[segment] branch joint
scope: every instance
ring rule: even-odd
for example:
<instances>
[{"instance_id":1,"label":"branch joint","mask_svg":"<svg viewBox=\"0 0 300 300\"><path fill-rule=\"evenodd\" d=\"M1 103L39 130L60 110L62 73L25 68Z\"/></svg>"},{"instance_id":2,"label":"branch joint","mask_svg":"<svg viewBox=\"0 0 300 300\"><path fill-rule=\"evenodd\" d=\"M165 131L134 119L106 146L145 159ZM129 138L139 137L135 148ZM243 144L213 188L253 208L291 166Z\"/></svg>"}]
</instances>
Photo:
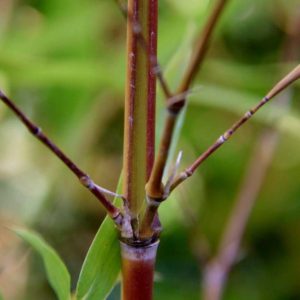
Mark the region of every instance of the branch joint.
<instances>
[{"instance_id":1,"label":"branch joint","mask_svg":"<svg viewBox=\"0 0 300 300\"><path fill-rule=\"evenodd\" d=\"M161 202L165 200L165 197L159 198L154 198L147 196L146 197L147 205L150 207L154 207L158 208L160 206Z\"/></svg>"},{"instance_id":2,"label":"branch joint","mask_svg":"<svg viewBox=\"0 0 300 300\"><path fill-rule=\"evenodd\" d=\"M176 116L180 113L184 106L186 102L186 99L184 98L180 98L182 99L175 99L177 100L173 102L171 99L170 103L168 103L167 107L167 111L171 114L175 116Z\"/></svg>"}]
</instances>

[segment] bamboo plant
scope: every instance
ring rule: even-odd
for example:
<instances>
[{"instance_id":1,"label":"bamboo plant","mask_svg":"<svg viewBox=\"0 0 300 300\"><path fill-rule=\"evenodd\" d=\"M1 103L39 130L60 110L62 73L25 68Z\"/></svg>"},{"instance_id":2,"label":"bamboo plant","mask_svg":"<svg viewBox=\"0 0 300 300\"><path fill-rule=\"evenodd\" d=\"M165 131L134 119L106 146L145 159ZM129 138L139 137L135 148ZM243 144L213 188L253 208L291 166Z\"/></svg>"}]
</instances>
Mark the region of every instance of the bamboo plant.
<instances>
[{"instance_id":1,"label":"bamboo plant","mask_svg":"<svg viewBox=\"0 0 300 300\"><path fill-rule=\"evenodd\" d=\"M173 91L165 78L158 60L157 49L158 0L128 0L128 2L116 1L127 22L127 50L126 54L127 64L125 96L124 139L122 189L114 193L100 186L62 151L3 91L0 92L0 98L23 123L33 135L54 153L78 179L81 184L91 192L106 210L108 218L103 224L92 245L83 266L77 287L75 299L103 299L108 290L99 290L97 283L106 272L97 262L97 251L106 246L108 252L117 247L121 247L122 277L122 299L127 300L141 299L145 300L152 299L153 282L157 249L159 245L162 228L159 218L160 205L169 198L170 194L195 173L201 164L233 136L233 134L263 106L300 77L300 65L296 67L274 85L259 102L216 139L196 160L179 172L181 152L170 171L167 166L176 123L185 106L192 88L192 84L202 65L215 28L229 0L217 0L204 27L200 29L187 67L177 88ZM30 243L43 256L48 274L49 280L59 299L70 299L70 279L65 267L56 255L40 237L26 230L16 229L17 233ZM161 139L155 152L155 134L156 86L157 82L163 92L165 99L165 116ZM119 245L113 244L107 246L104 241L99 242L106 225L106 232L118 237ZM109 290L115 280L114 274L107 274L108 279L107 289ZM121 201L111 202L106 195L112 195ZM169 174L165 180L165 173Z\"/></svg>"}]
</instances>

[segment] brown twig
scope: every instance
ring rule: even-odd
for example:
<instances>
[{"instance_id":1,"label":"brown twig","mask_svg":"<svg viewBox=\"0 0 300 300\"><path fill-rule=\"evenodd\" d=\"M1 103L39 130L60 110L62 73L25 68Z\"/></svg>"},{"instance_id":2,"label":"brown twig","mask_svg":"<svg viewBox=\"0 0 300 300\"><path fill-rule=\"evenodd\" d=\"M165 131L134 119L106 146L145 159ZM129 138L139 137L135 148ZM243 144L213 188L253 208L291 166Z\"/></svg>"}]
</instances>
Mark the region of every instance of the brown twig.
<instances>
[{"instance_id":1,"label":"brown twig","mask_svg":"<svg viewBox=\"0 0 300 300\"><path fill-rule=\"evenodd\" d=\"M274 155L280 134L274 129L269 128L264 130L257 142L256 146L243 180L233 208L221 237L218 253L210 260L205 269L203 284L203 299L208 300L214 300L221 299L230 270L235 263L239 254L241 242L243 238L248 220L262 186L265 177ZM283 51L283 60L288 62L297 59L300 40L299 28L300 24L299 15L300 11L288 23L288 34ZM287 108L290 101L291 89L287 89L278 99L275 104L281 108Z\"/></svg>"},{"instance_id":2,"label":"brown twig","mask_svg":"<svg viewBox=\"0 0 300 300\"><path fill-rule=\"evenodd\" d=\"M199 166L212 154L230 138L239 128L255 114L258 110L273 98L284 89L286 88L300 77L300 65L299 65L288 74L272 88L264 98L254 107L245 113L243 117L241 118L235 123L222 135L205 151L199 156L197 160L188 167L176 177L171 187L171 191L173 190L180 184L192 175Z\"/></svg>"},{"instance_id":3,"label":"brown twig","mask_svg":"<svg viewBox=\"0 0 300 300\"><path fill-rule=\"evenodd\" d=\"M167 114L164 127L157 154L151 174L146 186L147 202L147 206L144 218L141 227L141 235L147 236L151 234L151 225L160 203L169 195L166 195L162 180L167 161L177 119L185 104L186 94L195 76L202 64L204 58L214 29L226 4L227 0L218 0L206 24L200 34L200 37L190 61L188 68L178 89L176 95L171 97L171 93L167 99ZM182 97L178 97L178 95L182 95Z\"/></svg>"},{"instance_id":4,"label":"brown twig","mask_svg":"<svg viewBox=\"0 0 300 300\"><path fill-rule=\"evenodd\" d=\"M224 10L224 8L228 0L217 0L217 2L204 28L200 33L199 38L196 45L195 50L192 56L186 71L180 84L177 93L181 93L186 91L190 86L195 77L198 73L201 67L207 51L213 32L216 27L218 21L219 21L221 14Z\"/></svg>"},{"instance_id":5,"label":"brown twig","mask_svg":"<svg viewBox=\"0 0 300 300\"><path fill-rule=\"evenodd\" d=\"M152 198L158 198L162 182L162 178L166 164L177 118L185 103L186 96L179 97L175 100L176 96L168 99L167 114L157 158L148 184L147 194ZM203 62L212 35L218 20L220 19L221 13L224 9L225 5L228 0L218 0L208 20L199 36L200 36L193 54L190 60L186 73L185 73L177 91L176 95L184 95L189 88L195 76L198 72Z\"/></svg>"},{"instance_id":6,"label":"brown twig","mask_svg":"<svg viewBox=\"0 0 300 300\"><path fill-rule=\"evenodd\" d=\"M70 158L65 155L61 149L57 147L55 143L54 143L42 132L41 128L34 124L5 94L0 90L0 98L15 114L27 128L34 136L57 156L69 169L79 180L84 186L90 190L90 191L99 201L105 208L110 217L114 220L116 224L120 225L122 218L121 212L107 199L103 193L104 189L95 184L92 179L75 164Z\"/></svg>"}]
</instances>

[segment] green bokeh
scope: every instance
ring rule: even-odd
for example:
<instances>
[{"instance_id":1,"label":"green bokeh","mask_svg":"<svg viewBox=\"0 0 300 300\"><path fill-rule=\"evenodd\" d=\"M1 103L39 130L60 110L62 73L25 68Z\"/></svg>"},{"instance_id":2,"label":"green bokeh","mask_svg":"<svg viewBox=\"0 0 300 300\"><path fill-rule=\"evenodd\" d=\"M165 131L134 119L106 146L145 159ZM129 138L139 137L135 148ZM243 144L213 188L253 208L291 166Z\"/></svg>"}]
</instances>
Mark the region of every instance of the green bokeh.
<instances>
[{"instance_id":1,"label":"green bokeh","mask_svg":"<svg viewBox=\"0 0 300 300\"><path fill-rule=\"evenodd\" d=\"M48 1L28 0L17 1L0 0L0 86L73 158L100 184L112 189L116 187L122 163L122 118L125 75L125 23L114 2L109 0ZM162 221L165 225L158 257L155 295L157 300L198 299L201 292L202 269L194 253L199 231L206 236L212 253L216 251L220 238L260 132L267 126L279 129L280 135L274 157L263 183L242 244L241 255L229 278L224 299L259 299L300 299L300 237L300 195L299 174L300 170L299 107L299 83L294 85L289 113L279 113L266 107L227 144L205 163L190 181L174 195L173 203L165 203L162 213ZM296 14L297 1L269 0L233 1L229 4L216 31L205 63L195 83L195 93L191 98L177 151L184 150L182 167L191 162L231 124L249 106L253 105L296 61L287 63L282 60L286 37L286 22ZM0 225L15 222L34 227L54 246L64 259L71 273L74 288L84 256L104 215L103 211L90 195L81 188L60 162L31 137L5 108L0 104ZM192 45L187 50L185 45L192 35L197 36L198 28L203 25L214 1L192 1L182 9L184 1L166 0L160 2L159 59L172 85L179 81ZM54 299L52 292L47 286L41 263L32 256L29 274L18 274L28 277L27 288L13 300L36 299ZM195 220L190 219L184 206L192 210ZM160 98L158 117L163 106ZM117 289L111 298L118 299ZM186 51L176 57L179 49ZM169 62L175 58L175 67Z\"/></svg>"}]
</instances>

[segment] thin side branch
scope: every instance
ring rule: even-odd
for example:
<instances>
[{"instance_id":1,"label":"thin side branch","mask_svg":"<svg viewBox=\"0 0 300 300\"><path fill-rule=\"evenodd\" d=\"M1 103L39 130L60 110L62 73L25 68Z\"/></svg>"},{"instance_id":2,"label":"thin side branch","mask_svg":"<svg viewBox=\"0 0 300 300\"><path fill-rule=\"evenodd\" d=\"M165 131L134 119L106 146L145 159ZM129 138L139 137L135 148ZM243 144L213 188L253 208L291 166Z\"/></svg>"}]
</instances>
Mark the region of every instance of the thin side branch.
<instances>
[{"instance_id":1,"label":"thin side branch","mask_svg":"<svg viewBox=\"0 0 300 300\"><path fill-rule=\"evenodd\" d=\"M256 201L273 158L280 135L275 129L267 128L263 132L258 139L244 176L238 195L223 232L221 236L221 241L217 253L206 265L203 278L203 300L214 300L221 299L223 294L228 277L233 265L237 262L240 251L241 244L251 212ZM283 49L283 61L289 62L297 60L300 40L299 28L300 22L299 18L300 12L299 12L289 20L287 26L290 30ZM291 88L285 90L274 104L283 109L287 109L291 99Z\"/></svg>"},{"instance_id":2,"label":"thin side branch","mask_svg":"<svg viewBox=\"0 0 300 300\"><path fill-rule=\"evenodd\" d=\"M119 225L121 221L122 217L121 213L118 208L113 205L105 196L103 193L104 189L95 184L93 180L74 163L70 158L66 156L60 148L54 143L42 132L41 128L36 125L22 112L20 108L15 105L1 90L0 93L0 98L7 106L21 121L34 136L57 156L69 169L79 180L99 201L105 208L107 212L114 221Z\"/></svg>"},{"instance_id":3,"label":"thin side branch","mask_svg":"<svg viewBox=\"0 0 300 300\"><path fill-rule=\"evenodd\" d=\"M186 95L185 95L191 84L196 74L199 70L202 64L204 58L214 29L226 4L227 0L218 0L203 30L201 33L194 52L192 56L187 70L180 85L176 95L182 95L182 97L172 97L168 99L167 114L157 158L148 184L147 193L151 198L157 198L161 197L161 190L162 178L166 164L171 143L177 118L185 103Z\"/></svg>"},{"instance_id":4,"label":"thin side branch","mask_svg":"<svg viewBox=\"0 0 300 300\"><path fill-rule=\"evenodd\" d=\"M169 151L171 145L173 132L176 124L177 114L167 111L167 114L162 137L159 146L159 150L152 170L151 175L147 184L146 189L148 197L161 201L164 195L164 187L162 181L164 171L167 159L168 159Z\"/></svg>"},{"instance_id":5,"label":"thin side branch","mask_svg":"<svg viewBox=\"0 0 300 300\"><path fill-rule=\"evenodd\" d=\"M147 202L147 206L141 229L141 235L146 236L151 235L151 228L154 217L158 209L159 204L166 199L165 189L162 180L168 158L177 119L185 104L186 94L190 86L204 59L208 45L214 29L226 4L227 0L218 0L204 28L201 32L200 37L190 61L187 71L175 95L167 94L167 114L163 131L157 154L149 180L146 186Z\"/></svg>"},{"instance_id":6,"label":"thin side branch","mask_svg":"<svg viewBox=\"0 0 300 300\"><path fill-rule=\"evenodd\" d=\"M224 10L226 4L229 0L218 0L214 7L212 12L207 21L204 27L200 32L199 37L195 49L183 78L179 87L177 93L182 93L186 91L190 86L195 77L198 73L201 67L207 51L209 46L210 41L214 30L217 24L220 19L221 14Z\"/></svg>"},{"instance_id":7,"label":"thin side branch","mask_svg":"<svg viewBox=\"0 0 300 300\"><path fill-rule=\"evenodd\" d=\"M178 185L184 181L193 174L198 167L212 154L228 140L232 135L262 107L284 89L286 88L295 81L299 79L300 75L300 65L299 65L293 70L274 86L262 100L254 107L245 113L243 117L241 118L235 123L222 135L204 152L199 156L197 160L177 176L171 186L171 191L175 189Z\"/></svg>"},{"instance_id":8,"label":"thin side branch","mask_svg":"<svg viewBox=\"0 0 300 300\"><path fill-rule=\"evenodd\" d=\"M164 185L162 181L163 175L168 157L174 131L178 114L171 111L167 109L167 114L162 137L159 146L158 154L157 154L149 180L146 185L146 193L147 205L145 214L142 221L140 233L141 237L148 238L154 234L154 231L152 227L154 218L157 213L159 206L163 200L165 200L168 195L165 194L165 189Z\"/></svg>"}]
</instances>

